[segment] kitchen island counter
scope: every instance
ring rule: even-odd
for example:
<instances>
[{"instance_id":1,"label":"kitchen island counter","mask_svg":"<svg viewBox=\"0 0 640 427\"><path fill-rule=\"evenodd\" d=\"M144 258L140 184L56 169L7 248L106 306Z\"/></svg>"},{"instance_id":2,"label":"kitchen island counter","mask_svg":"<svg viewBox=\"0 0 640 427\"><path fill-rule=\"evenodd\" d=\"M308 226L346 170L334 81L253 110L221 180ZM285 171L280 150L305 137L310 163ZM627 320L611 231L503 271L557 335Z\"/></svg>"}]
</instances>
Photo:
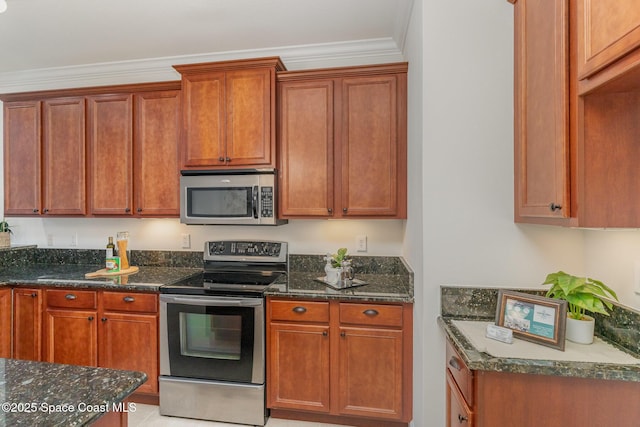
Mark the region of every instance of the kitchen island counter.
<instances>
[{"instance_id":1,"label":"kitchen island counter","mask_svg":"<svg viewBox=\"0 0 640 427\"><path fill-rule=\"evenodd\" d=\"M139 372L18 360L0 358L0 427L11 426L79 426L93 423L105 414L115 420L126 416L126 412L134 410L134 404L126 404L123 400L148 379L145 373Z\"/></svg>"}]
</instances>

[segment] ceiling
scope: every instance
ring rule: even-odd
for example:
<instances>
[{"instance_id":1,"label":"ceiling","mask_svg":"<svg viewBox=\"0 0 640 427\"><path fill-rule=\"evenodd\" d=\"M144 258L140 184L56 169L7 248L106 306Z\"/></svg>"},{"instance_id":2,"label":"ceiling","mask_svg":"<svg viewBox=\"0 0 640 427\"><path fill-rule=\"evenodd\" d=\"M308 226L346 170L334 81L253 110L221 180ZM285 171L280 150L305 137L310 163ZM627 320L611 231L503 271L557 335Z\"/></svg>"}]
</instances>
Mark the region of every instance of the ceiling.
<instances>
[{"instance_id":1,"label":"ceiling","mask_svg":"<svg viewBox=\"0 0 640 427\"><path fill-rule=\"evenodd\" d=\"M13 75L25 71L94 64L109 64L158 58L211 54L226 52L267 51L274 48L324 45L338 47L344 42L375 40L390 40L401 52L411 10L413 0L118 0L7 0L8 10L0 16L0 73Z\"/></svg>"}]
</instances>

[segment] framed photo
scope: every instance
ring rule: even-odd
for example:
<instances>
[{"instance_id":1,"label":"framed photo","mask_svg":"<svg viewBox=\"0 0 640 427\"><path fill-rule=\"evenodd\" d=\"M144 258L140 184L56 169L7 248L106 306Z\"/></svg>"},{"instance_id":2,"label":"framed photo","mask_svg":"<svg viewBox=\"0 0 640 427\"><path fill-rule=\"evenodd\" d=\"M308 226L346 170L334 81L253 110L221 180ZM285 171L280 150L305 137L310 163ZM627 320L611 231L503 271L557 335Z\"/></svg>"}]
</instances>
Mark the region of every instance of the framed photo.
<instances>
[{"instance_id":1,"label":"framed photo","mask_svg":"<svg viewBox=\"0 0 640 427\"><path fill-rule=\"evenodd\" d=\"M512 329L514 337L515 337L554 348L563 351L565 347L565 337L567 301L543 297L519 292L504 290L499 290L496 314L496 325Z\"/></svg>"}]
</instances>

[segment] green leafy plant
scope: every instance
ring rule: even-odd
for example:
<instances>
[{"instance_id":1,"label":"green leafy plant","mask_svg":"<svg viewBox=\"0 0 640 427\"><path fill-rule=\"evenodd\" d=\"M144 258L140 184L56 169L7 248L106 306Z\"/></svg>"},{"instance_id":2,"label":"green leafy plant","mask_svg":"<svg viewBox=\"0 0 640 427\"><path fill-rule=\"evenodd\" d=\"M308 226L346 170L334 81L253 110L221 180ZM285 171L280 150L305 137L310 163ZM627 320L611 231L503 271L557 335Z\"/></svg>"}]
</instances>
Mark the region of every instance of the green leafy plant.
<instances>
[{"instance_id":1,"label":"green leafy plant","mask_svg":"<svg viewBox=\"0 0 640 427\"><path fill-rule=\"evenodd\" d=\"M12 231L8 223L4 218L1 222L0 220L0 232L7 232L12 233Z\"/></svg>"},{"instance_id":2,"label":"green leafy plant","mask_svg":"<svg viewBox=\"0 0 640 427\"><path fill-rule=\"evenodd\" d=\"M581 320L587 311L595 313L599 313L609 316L607 309L611 310L613 306L611 302L603 298L610 298L618 300L616 293L610 288L600 281L591 278L579 277L561 271L547 275L543 285L550 284L551 288L547 291L546 296L552 298L564 300L568 302L569 315L576 320Z\"/></svg>"},{"instance_id":3,"label":"green leafy plant","mask_svg":"<svg viewBox=\"0 0 640 427\"><path fill-rule=\"evenodd\" d=\"M332 267L336 268L341 267L343 261L347 259L347 248L339 248L336 253L332 254L331 257L331 263Z\"/></svg>"}]
</instances>

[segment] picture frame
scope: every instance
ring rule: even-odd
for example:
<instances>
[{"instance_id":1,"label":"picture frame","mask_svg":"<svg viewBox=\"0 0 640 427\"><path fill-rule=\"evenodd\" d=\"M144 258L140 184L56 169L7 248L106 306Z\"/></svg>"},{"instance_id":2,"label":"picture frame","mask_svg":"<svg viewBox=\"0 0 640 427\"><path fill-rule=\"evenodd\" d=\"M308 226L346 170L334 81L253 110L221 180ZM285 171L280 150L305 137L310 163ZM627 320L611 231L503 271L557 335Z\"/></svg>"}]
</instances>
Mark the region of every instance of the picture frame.
<instances>
[{"instance_id":1,"label":"picture frame","mask_svg":"<svg viewBox=\"0 0 640 427\"><path fill-rule=\"evenodd\" d=\"M498 295L495 324L512 330L515 337L563 351L565 347L565 339L567 308L567 301L539 296L525 293L500 289Z\"/></svg>"}]
</instances>

